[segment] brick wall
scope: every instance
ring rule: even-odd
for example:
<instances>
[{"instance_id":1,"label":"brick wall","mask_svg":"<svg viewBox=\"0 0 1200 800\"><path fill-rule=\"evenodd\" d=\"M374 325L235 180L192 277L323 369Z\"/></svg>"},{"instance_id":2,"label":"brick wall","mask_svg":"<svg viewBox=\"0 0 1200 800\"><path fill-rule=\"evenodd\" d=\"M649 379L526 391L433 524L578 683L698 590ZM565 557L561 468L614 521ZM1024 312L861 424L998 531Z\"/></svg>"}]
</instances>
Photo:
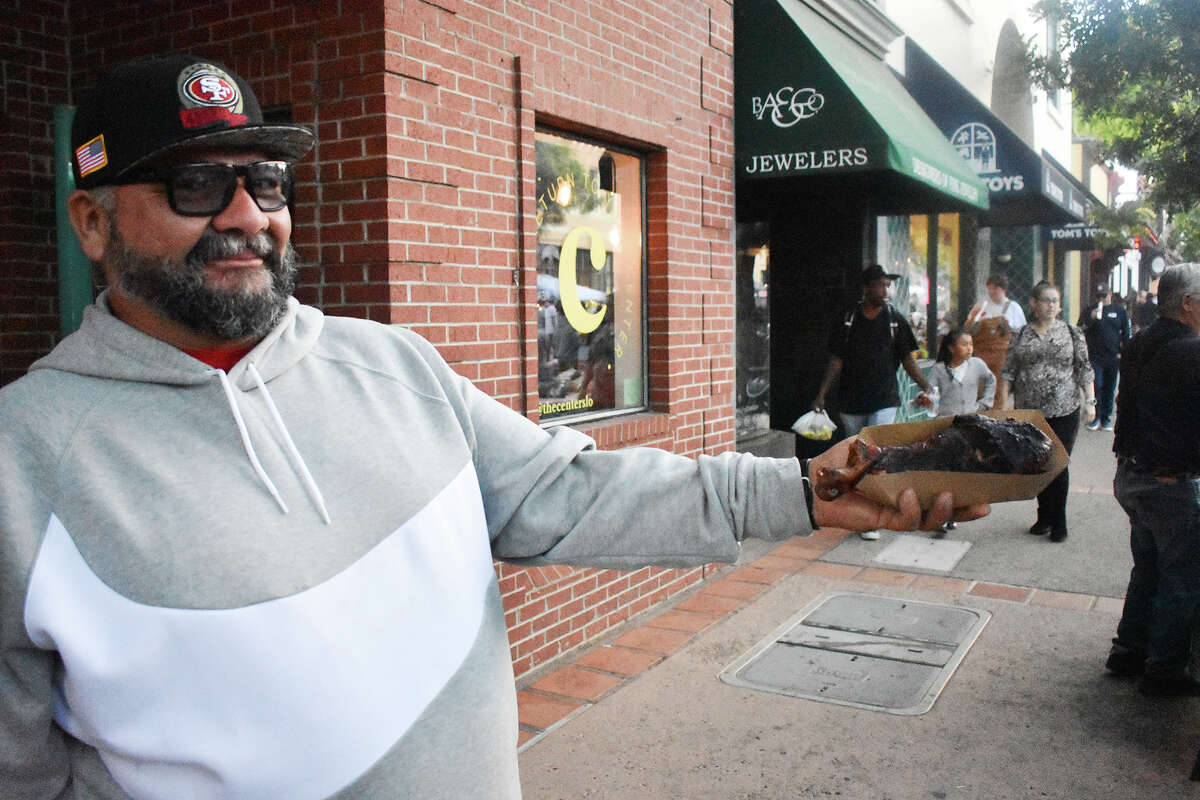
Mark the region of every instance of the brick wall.
<instances>
[{"instance_id":1,"label":"brick wall","mask_svg":"<svg viewBox=\"0 0 1200 800\"><path fill-rule=\"evenodd\" d=\"M58 335L57 271L55 251L55 198L52 173L54 105L69 102L69 73L65 3L19 3L15 13L0 14L0 188L0 311L0 386L22 375L31 362L50 350Z\"/></svg>"},{"instance_id":2,"label":"brick wall","mask_svg":"<svg viewBox=\"0 0 1200 800\"><path fill-rule=\"evenodd\" d=\"M29 3L31 11L0 21L3 60L6 109L30 107L17 121L28 129L3 138L5 176L28 188L8 196L15 219L2 290L5 381L52 345L57 329L47 116L32 105L68 101L106 65L140 55L185 49L226 63L252 82L265 109L290 104L293 121L314 127L320 144L298 170L295 242L303 266L298 297L329 312L408 325L433 342L456 370L517 411L536 417L535 125L539 123L609 139L647 153L649 391L653 411L582 427L607 449L643 443L690 455L733 447L732 6L725 0L596 3L592 0L390 0L386 2L109 2ZM612 571L498 567L518 675L703 579L706 569Z\"/></svg>"}]
</instances>

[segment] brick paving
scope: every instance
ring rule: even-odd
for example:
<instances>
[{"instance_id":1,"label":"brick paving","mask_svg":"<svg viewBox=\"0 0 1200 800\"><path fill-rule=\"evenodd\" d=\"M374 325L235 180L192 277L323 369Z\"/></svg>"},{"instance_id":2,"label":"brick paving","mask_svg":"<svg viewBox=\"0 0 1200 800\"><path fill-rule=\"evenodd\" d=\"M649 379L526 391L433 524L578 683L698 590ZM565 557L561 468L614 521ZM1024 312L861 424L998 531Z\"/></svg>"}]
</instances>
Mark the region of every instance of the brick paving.
<instances>
[{"instance_id":1,"label":"brick paving","mask_svg":"<svg viewBox=\"0 0 1200 800\"><path fill-rule=\"evenodd\" d=\"M523 749L569 717L582 712L688 643L696 634L738 610L780 579L795 574L861 582L877 586L899 586L1080 611L1120 613L1124 599L1047 590L877 568L820 562L816 560L847 536L848 532L825 528L805 539L790 539L750 564L735 568L685 598L665 608L636 627L621 632L611 642L586 649L574 659L518 690L519 744Z\"/></svg>"}]
</instances>

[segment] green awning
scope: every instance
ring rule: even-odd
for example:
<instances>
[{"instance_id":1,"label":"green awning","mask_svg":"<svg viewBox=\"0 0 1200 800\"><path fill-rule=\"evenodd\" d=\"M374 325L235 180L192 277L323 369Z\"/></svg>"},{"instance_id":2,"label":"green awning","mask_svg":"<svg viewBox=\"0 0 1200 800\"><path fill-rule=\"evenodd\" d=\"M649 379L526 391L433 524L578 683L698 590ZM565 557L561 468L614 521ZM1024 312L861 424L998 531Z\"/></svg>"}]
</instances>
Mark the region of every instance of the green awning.
<instances>
[{"instance_id":1,"label":"green awning","mask_svg":"<svg viewBox=\"0 0 1200 800\"><path fill-rule=\"evenodd\" d=\"M905 90L885 63L864 49L799 0L739 0L734 4L735 62L735 149L738 180L893 173L921 194L929 194L930 211L988 207L988 188Z\"/></svg>"}]
</instances>

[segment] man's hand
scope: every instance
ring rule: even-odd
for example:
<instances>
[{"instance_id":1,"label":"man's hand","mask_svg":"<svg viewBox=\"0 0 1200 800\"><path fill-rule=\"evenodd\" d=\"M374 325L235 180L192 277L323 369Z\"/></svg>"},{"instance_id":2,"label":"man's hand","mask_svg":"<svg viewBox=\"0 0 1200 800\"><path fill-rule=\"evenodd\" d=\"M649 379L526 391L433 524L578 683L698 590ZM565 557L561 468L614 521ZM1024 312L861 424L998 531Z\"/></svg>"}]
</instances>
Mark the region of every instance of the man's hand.
<instances>
[{"instance_id":1,"label":"man's hand","mask_svg":"<svg viewBox=\"0 0 1200 800\"><path fill-rule=\"evenodd\" d=\"M984 504L955 508L952 494L948 492L939 495L930 509L923 516L915 491L907 488L898 498L899 509L881 505L854 491L847 492L833 501L826 501L814 496L813 517L818 526L842 528L854 531L872 530L881 528L900 531L936 529L950 520L965 521L980 518L990 513L990 505ZM821 468L835 469L846 466L852 437L843 440L812 460L809 466L809 476L815 476Z\"/></svg>"}]
</instances>

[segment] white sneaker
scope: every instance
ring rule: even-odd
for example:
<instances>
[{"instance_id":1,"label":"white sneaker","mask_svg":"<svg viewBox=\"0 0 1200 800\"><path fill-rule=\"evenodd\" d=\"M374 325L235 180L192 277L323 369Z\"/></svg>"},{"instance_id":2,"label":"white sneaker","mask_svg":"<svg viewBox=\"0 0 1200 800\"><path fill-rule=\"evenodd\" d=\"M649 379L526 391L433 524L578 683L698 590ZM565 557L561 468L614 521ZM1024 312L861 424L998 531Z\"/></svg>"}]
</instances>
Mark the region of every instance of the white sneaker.
<instances>
[{"instance_id":1,"label":"white sneaker","mask_svg":"<svg viewBox=\"0 0 1200 800\"><path fill-rule=\"evenodd\" d=\"M880 540L880 534L878 530L869 530L860 532L860 537L864 540L871 541Z\"/></svg>"},{"instance_id":2,"label":"white sneaker","mask_svg":"<svg viewBox=\"0 0 1200 800\"><path fill-rule=\"evenodd\" d=\"M1115 423L1111 422L1103 425L1101 429L1105 431L1115 431Z\"/></svg>"},{"instance_id":3,"label":"white sneaker","mask_svg":"<svg viewBox=\"0 0 1200 800\"><path fill-rule=\"evenodd\" d=\"M1099 419L1096 419L1087 425L1087 429L1093 431L1100 430L1101 426Z\"/></svg>"}]
</instances>

